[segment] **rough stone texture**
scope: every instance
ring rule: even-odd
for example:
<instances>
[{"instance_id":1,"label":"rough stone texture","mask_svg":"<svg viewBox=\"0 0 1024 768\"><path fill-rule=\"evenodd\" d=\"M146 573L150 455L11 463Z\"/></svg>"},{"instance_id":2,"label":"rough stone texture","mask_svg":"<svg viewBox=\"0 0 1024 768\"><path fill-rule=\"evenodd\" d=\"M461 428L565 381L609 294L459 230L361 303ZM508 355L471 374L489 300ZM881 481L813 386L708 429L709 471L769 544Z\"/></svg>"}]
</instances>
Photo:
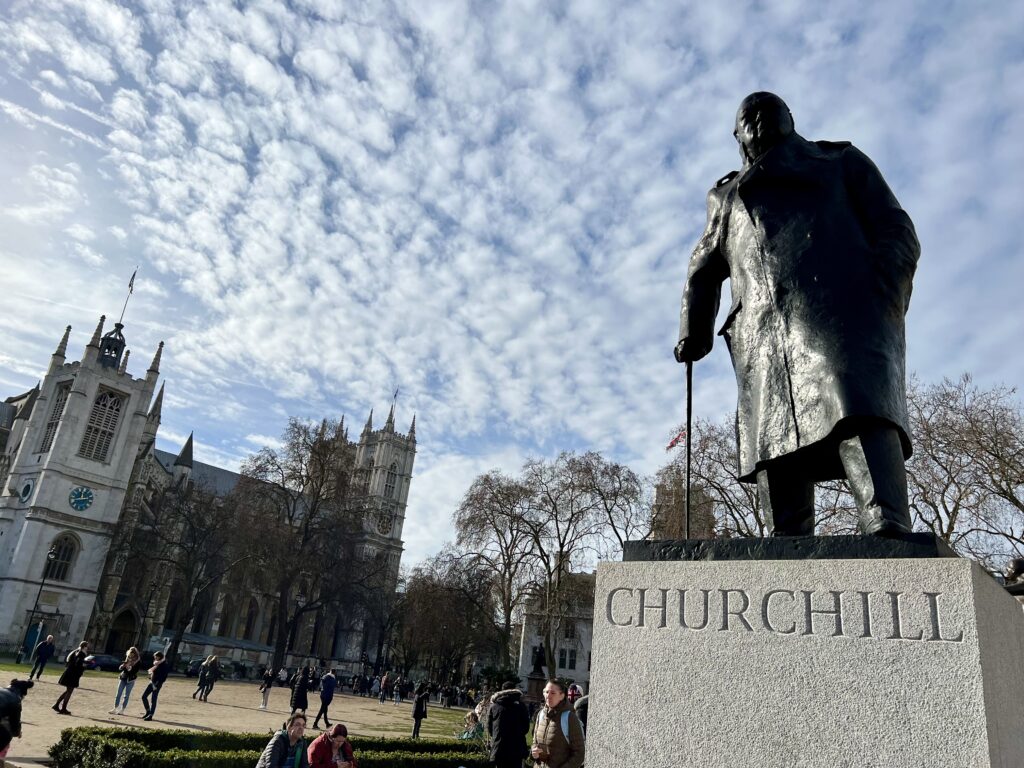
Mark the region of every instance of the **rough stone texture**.
<instances>
[{"instance_id":1,"label":"rough stone texture","mask_svg":"<svg viewBox=\"0 0 1024 768\"><path fill-rule=\"evenodd\" d=\"M1024 687L1024 615L1019 604L977 565L965 559L926 559L612 563L599 566L595 605L595 632L587 752L587 768L702 766L706 768L787 768L819 766L831 768L1019 768L1024 765L1024 731L1019 700ZM814 611L840 606L843 627L838 636L835 615L813 613L808 635L807 600ZM687 626L680 625L680 590L684 590ZM900 628L893 627L893 600L899 605ZM708 620L703 629L704 593L708 589ZM761 610L768 594L768 627ZM865 598L869 605L867 626L863 610Z\"/></svg>"},{"instance_id":2,"label":"rough stone texture","mask_svg":"<svg viewBox=\"0 0 1024 768\"><path fill-rule=\"evenodd\" d=\"M822 536L791 536L764 538L661 540L627 541L624 546L623 561L728 560L775 560L957 557L947 544L933 534L911 533L896 538L856 535Z\"/></svg>"}]
</instances>

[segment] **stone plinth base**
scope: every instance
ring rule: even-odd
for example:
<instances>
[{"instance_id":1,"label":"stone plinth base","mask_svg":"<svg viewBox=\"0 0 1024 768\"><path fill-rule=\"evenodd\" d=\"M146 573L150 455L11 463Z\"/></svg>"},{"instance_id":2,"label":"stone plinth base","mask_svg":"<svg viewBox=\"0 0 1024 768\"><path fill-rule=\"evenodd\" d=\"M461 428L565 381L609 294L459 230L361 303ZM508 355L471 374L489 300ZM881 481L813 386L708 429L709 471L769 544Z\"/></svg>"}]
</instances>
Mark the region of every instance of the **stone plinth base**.
<instances>
[{"instance_id":1,"label":"stone plinth base","mask_svg":"<svg viewBox=\"0 0 1024 768\"><path fill-rule=\"evenodd\" d=\"M1019 604L977 565L964 559L940 559L635 562L603 564L598 570L586 768L701 766L705 768L813 768L1019 768L1024 765L1024 615Z\"/></svg>"}]
</instances>

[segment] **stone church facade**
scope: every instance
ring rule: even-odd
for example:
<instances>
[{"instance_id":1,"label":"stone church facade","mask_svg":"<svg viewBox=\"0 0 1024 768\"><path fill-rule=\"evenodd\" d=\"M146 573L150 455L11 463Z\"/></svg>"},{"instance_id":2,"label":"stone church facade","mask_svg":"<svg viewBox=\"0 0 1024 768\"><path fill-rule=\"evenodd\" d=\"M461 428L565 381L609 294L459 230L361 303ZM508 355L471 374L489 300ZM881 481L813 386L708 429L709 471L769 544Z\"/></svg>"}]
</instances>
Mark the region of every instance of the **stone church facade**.
<instances>
[{"instance_id":1,"label":"stone church facade","mask_svg":"<svg viewBox=\"0 0 1024 768\"><path fill-rule=\"evenodd\" d=\"M164 646L184 597L164 567L129 558L129 545L149 505L168 487L191 481L224 497L240 479L238 473L194 460L192 435L177 454L155 448L164 400L163 386L157 391L162 342L144 376L134 378L127 369L129 355L120 322L104 336L102 318L80 361L66 362L69 326L53 355L44 379L34 389L0 403L0 647L31 646L38 633L54 634L61 649L88 638L94 650L119 653L130 645ZM362 556L382 558L387 565L382 590L395 590L402 549L402 532L416 449L415 417L407 434L395 431L394 404L382 429L373 430L372 412L356 442L345 439L354 455L353 485L361 492L348 503L358 505L364 526L356 549ZM184 655L216 653L249 669L268 662L276 624L277 595L259 593L229 576L210 593L186 632ZM371 623L354 610L343 616L311 615L295 637L286 663L295 665L311 657L354 668L365 652L372 658L379 644Z\"/></svg>"}]
</instances>

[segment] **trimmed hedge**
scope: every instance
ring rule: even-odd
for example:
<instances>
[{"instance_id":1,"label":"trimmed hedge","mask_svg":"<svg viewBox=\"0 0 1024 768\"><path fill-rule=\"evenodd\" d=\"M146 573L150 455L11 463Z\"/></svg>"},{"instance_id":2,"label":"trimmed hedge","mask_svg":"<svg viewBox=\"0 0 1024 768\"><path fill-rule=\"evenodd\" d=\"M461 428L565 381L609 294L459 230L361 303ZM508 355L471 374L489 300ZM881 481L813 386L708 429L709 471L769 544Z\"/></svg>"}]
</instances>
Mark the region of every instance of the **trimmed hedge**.
<instances>
[{"instance_id":1,"label":"trimmed hedge","mask_svg":"<svg viewBox=\"0 0 1024 768\"><path fill-rule=\"evenodd\" d=\"M59 741L48 750L56 768L253 768L271 735L212 732L85 727L64 730ZM470 744L438 739L418 740L378 737L353 737L360 768L485 768L491 764Z\"/></svg>"}]
</instances>

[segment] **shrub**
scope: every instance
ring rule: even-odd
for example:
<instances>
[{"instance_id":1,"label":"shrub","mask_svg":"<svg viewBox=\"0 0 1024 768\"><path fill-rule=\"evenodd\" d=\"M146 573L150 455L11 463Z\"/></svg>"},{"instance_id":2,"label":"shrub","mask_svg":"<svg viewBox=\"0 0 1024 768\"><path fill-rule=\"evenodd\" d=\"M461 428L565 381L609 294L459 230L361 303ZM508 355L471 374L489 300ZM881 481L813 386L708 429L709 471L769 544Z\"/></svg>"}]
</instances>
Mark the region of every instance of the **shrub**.
<instances>
[{"instance_id":1,"label":"shrub","mask_svg":"<svg viewBox=\"0 0 1024 768\"><path fill-rule=\"evenodd\" d=\"M55 768L253 768L271 734L241 734L225 732L199 732L176 730L123 729L87 727L63 730L59 741L49 749ZM477 755L470 754L465 745L456 741L437 739L414 740L401 738L356 737L352 739L361 768L484 768L490 763Z\"/></svg>"}]
</instances>

